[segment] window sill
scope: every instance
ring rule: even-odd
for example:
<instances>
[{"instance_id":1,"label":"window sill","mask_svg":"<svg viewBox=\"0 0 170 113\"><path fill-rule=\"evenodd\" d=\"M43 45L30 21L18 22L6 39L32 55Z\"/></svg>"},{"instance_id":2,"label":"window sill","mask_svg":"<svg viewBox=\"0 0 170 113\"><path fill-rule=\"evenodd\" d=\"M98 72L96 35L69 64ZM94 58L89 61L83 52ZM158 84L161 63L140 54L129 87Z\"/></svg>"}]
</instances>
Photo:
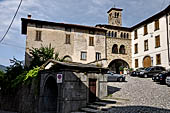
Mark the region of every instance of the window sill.
<instances>
[{"instance_id":1,"label":"window sill","mask_svg":"<svg viewBox=\"0 0 170 113\"><path fill-rule=\"evenodd\" d=\"M158 46L154 48L159 48L161 46Z\"/></svg>"},{"instance_id":2,"label":"window sill","mask_svg":"<svg viewBox=\"0 0 170 113\"><path fill-rule=\"evenodd\" d=\"M148 51L149 49L145 50L143 51Z\"/></svg>"},{"instance_id":3,"label":"window sill","mask_svg":"<svg viewBox=\"0 0 170 113\"><path fill-rule=\"evenodd\" d=\"M79 60L85 61L88 59L81 59Z\"/></svg>"},{"instance_id":4,"label":"window sill","mask_svg":"<svg viewBox=\"0 0 170 113\"><path fill-rule=\"evenodd\" d=\"M155 31L160 30L158 29L160 28L153 30Z\"/></svg>"},{"instance_id":5,"label":"window sill","mask_svg":"<svg viewBox=\"0 0 170 113\"><path fill-rule=\"evenodd\" d=\"M146 33L142 36L148 35L148 33Z\"/></svg>"},{"instance_id":6,"label":"window sill","mask_svg":"<svg viewBox=\"0 0 170 113\"><path fill-rule=\"evenodd\" d=\"M35 40L33 41L38 41L42 42L42 40Z\"/></svg>"}]
</instances>

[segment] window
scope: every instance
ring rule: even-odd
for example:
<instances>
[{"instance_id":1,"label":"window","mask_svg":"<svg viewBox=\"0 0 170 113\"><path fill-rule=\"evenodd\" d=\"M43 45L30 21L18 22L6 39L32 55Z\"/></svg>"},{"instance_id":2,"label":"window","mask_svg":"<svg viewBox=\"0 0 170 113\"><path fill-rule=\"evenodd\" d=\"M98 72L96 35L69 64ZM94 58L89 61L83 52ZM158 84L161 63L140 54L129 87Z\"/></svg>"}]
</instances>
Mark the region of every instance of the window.
<instances>
[{"instance_id":1,"label":"window","mask_svg":"<svg viewBox=\"0 0 170 113\"><path fill-rule=\"evenodd\" d=\"M86 60L87 58L87 52L81 52L81 60Z\"/></svg>"},{"instance_id":2,"label":"window","mask_svg":"<svg viewBox=\"0 0 170 113\"><path fill-rule=\"evenodd\" d=\"M70 32L71 32L71 28L67 27L65 27L65 31Z\"/></svg>"},{"instance_id":3,"label":"window","mask_svg":"<svg viewBox=\"0 0 170 113\"><path fill-rule=\"evenodd\" d=\"M89 30L89 34L94 34L96 33L92 30Z\"/></svg>"},{"instance_id":4,"label":"window","mask_svg":"<svg viewBox=\"0 0 170 113\"><path fill-rule=\"evenodd\" d=\"M66 34L66 37L65 44L70 44L70 34Z\"/></svg>"},{"instance_id":5,"label":"window","mask_svg":"<svg viewBox=\"0 0 170 113\"><path fill-rule=\"evenodd\" d=\"M117 33L116 31L114 37L117 37Z\"/></svg>"},{"instance_id":6,"label":"window","mask_svg":"<svg viewBox=\"0 0 170 113\"><path fill-rule=\"evenodd\" d=\"M112 37L114 37L114 32L112 30Z\"/></svg>"},{"instance_id":7,"label":"window","mask_svg":"<svg viewBox=\"0 0 170 113\"><path fill-rule=\"evenodd\" d=\"M161 64L161 56L162 55L158 54L156 56L156 63L157 65Z\"/></svg>"},{"instance_id":8,"label":"window","mask_svg":"<svg viewBox=\"0 0 170 113\"><path fill-rule=\"evenodd\" d=\"M89 46L94 46L94 37L89 37Z\"/></svg>"},{"instance_id":9,"label":"window","mask_svg":"<svg viewBox=\"0 0 170 113\"><path fill-rule=\"evenodd\" d=\"M159 30L159 19L157 20L155 20L155 30Z\"/></svg>"},{"instance_id":10,"label":"window","mask_svg":"<svg viewBox=\"0 0 170 113\"><path fill-rule=\"evenodd\" d=\"M124 38L126 38L126 33L124 33Z\"/></svg>"},{"instance_id":11,"label":"window","mask_svg":"<svg viewBox=\"0 0 170 113\"><path fill-rule=\"evenodd\" d=\"M138 36L137 31L138 30L135 30L134 35L134 39L137 39L138 38L137 34Z\"/></svg>"},{"instance_id":12,"label":"window","mask_svg":"<svg viewBox=\"0 0 170 113\"><path fill-rule=\"evenodd\" d=\"M36 31L36 37L35 41L41 41L41 31Z\"/></svg>"},{"instance_id":13,"label":"window","mask_svg":"<svg viewBox=\"0 0 170 113\"><path fill-rule=\"evenodd\" d=\"M148 40L145 40L144 43L144 51L147 51L148 49Z\"/></svg>"},{"instance_id":14,"label":"window","mask_svg":"<svg viewBox=\"0 0 170 113\"><path fill-rule=\"evenodd\" d=\"M96 61L100 60L101 58L101 53L97 52L96 53Z\"/></svg>"},{"instance_id":15,"label":"window","mask_svg":"<svg viewBox=\"0 0 170 113\"><path fill-rule=\"evenodd\" d=\"M127 32L126 38L129 39L129 34Z\"/></svg>"},{"instance_id":16,"label":"window","mask_svg":"<svg viewBox=\"0 0 170 113\"><path fill-rule=\"evenodd\" d=\"M111 35L110 30L108 33L108 37L112 36Z\"/></svg>"},{"instance_id":17,"label":"window","mask_svg":"<svg viewBox=\"0 0 170 113\"><path fill-rule=\"evenodd\" d=\"M114 44L112 48L112 53L114 53L118 54L118 48L117 44Z\"/></svg>"},{"instance_id":18,"label":"window","mask_svg":"<svg viewBox=\"0 0 170 113\"><path fill-rule=\"evenodd\" d=\"M120 54L125 54L125 46L123 45L121 45L119 51Z\"/></svg>"},{"instance_id":19,"label":"window","mask_svg":"<svg viewBox=\"0 0 170 113\"><path fill-rule=\"evenodd\" d=\"M138 44L135 44L135 54L138 53Z\"/></svg>"},{"instance_id":20,"label":"window","mask_svg":"<svg viewBox=\"0 0 170 113\"><path fill-rule=\"evenodd\" d=\"M144 25L144 35L147 35L148 34L147 25Z\"/></svg>"},{"instance_id":21,"label":"window","mask_svg":"<svg viewBox=\"0 0 170 113\"><path fill-rule=\"evenodd\" d=\"M40 24L36 24L36 28L42 28L42 25Z\"/></svg>"},{"instance_id":22,"label":"window","mask_svg":"<svg viewBox=\"0 0 170 113\"><path fill-rule=\"evenodd\" d=\"M160 35L159 35L155 37L155 48L161 47L160 46Z\"/></svg>"},{"instance_id":23,"label":"window","mask_svg":"<svg viewBox=\"0 0 170 113\"><path fill-rule=\"evenodd\" d=\"M138 59L135 59L135 68L138 68Z\"/></svg>"},{"instance_id":24,"label":"window","mask_svg":"<svg viewBox=\"0 0 170 113\"><path fill-rule=\"evenodd\" d=\"M123 38L123 33L121 31L121 36L119 37Z\"/></svg>"}]
</instances>

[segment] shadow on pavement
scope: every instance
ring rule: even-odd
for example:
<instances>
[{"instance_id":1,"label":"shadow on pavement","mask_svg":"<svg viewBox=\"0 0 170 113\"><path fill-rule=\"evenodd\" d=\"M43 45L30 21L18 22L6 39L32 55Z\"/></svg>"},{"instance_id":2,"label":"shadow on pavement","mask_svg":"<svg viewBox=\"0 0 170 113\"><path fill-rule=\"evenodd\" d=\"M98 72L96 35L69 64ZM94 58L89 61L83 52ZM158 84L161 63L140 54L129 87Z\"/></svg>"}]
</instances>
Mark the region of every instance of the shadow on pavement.
<instances>
[{"instance_id":1,"label":"shadow on pavement","mask_svg":"<svg viewBox=\"0 0 170 113\"><path fill-rule=\"evenodd\" d=\"M114 93L118 91L120 91L121 88L109 86L107 86L108 94L109 95Z\"/></svg>"},{"instance_id":2,"label":"shadow on pavement","mask_svg":"<svg viewBox=\"0 0 170 113\"><path fill-rule=\"evenodd\" d=\"M144 106L118 106L110 108L109 113L170 113L170 109L166 109L154 107Z\"/></svg>"}]
</instances>

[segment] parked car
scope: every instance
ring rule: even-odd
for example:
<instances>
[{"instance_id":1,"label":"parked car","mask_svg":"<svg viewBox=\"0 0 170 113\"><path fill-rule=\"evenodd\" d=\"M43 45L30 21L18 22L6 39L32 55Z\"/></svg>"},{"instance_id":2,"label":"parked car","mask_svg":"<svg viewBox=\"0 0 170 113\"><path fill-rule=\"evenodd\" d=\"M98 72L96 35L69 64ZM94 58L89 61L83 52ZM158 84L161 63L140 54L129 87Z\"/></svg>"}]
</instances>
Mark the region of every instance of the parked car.
<instances>
[{"instance_id":1,"label":"parked car","mask_svg":"<svg viewBox=\"0 0 170 113\"><path fill-rule=\"evenodd\" d=\"M170 72L170 71L166 70L168 71L163 71L155 75L153 75L152 79L156 82L160 82L161 84L165 84L167 82L165 81L168 74L169 76Z\"/></svg>"},{"instance_id":2,"label":"parked car","mask_svg":"<svg viewBox=\"0 0 170 113\"><path fill-rule=\"evenodd\" d=\"M148 68L147 68L144 70L140 72L140 76L145 78L149 77L153 77L152 76L163 71L165 71L165 68L160 66L153 66Z\"/></svg>"},{"instance_id":3,"label":"parked car","mask_svg":"<svg viewBox=\"0 0 170 113\"><path fill-rule=\"evenodd\" d=\"M121 74L123 75L119 74L117 74L113 72L109 71L107 74L107 81L110 82L117 81L121 82L125 81L125 75Z\"/></svg>"},{"instance_id":4,"label":"parked car","mask_svg":"<svg viewBox=\"0 0 170 113\"><path fill-rule=\"evenodd\" d=\"M166 79L166 83L169 87L170 85L170 75L167 75Z\"/></svg>"},{"instance_id":5,"label":"parked car","mask_svg":"<svg viewBox=\"0 0 170 113\"><path fill-rule=\"evenodd\" d=\"M156 82L159 80L159 74L161 73L156 73L158 74L153 75L152 79L155 83Z\"/></svg>"},{"instance_id":6,"label":"parked car","mask_svg":"<svg viewBox=\"0 0 170 113\"><path fill-rule=\"evenodd\" d=\"M139 72L145 68L140 67L142 68L139 68L134 71L132 71L132 73L130 75L130 76L134 76L132 77L137 76L138 76Z\"/></svg>"}]
</instances>

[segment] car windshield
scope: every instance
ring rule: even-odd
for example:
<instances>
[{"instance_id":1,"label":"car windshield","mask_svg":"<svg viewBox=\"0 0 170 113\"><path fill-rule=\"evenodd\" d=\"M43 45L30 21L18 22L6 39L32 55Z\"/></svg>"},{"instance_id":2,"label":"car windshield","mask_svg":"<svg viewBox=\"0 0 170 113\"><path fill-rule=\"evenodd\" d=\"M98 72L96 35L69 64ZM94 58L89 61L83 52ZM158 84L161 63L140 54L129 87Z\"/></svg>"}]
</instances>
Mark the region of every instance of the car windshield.
<instances>
[{"instance_id":1,"label":"car windshield","mask_svg":"<svg viewBox=\"0 0 170 113\"><path fill-rule=\"evenodd\" d=\"M149 71L153 68L147 68L144 70Z\"/></svg>"}]
</instances>

